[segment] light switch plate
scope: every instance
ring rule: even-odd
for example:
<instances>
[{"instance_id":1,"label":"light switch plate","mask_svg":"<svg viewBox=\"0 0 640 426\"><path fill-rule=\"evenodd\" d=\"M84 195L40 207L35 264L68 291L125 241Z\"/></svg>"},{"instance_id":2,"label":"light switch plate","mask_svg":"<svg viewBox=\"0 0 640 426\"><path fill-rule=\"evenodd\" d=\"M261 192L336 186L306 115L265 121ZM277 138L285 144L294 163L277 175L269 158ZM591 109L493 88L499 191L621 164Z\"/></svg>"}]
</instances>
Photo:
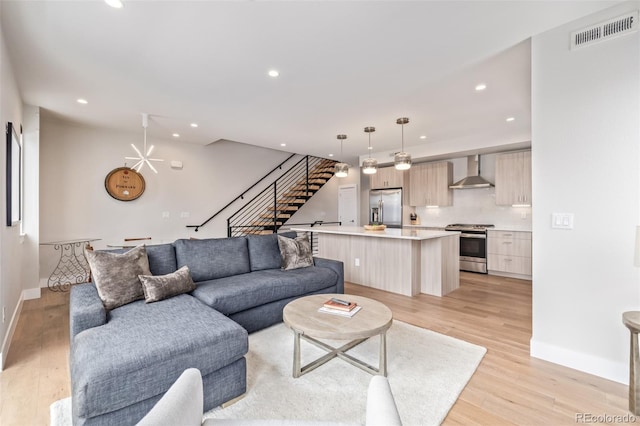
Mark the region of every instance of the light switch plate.
<instances>
[{"instance_id":1,"label":"light switch plate","mask_svg":"<svg viewBox=\"0 0 640 426\"><path fill-rule=\"evenodd\" d=\"M552 213L552 222L551 226L555 229L569 229L567 230L573 229L574 225L574 213Z\"/></svg>"}]
</instances>

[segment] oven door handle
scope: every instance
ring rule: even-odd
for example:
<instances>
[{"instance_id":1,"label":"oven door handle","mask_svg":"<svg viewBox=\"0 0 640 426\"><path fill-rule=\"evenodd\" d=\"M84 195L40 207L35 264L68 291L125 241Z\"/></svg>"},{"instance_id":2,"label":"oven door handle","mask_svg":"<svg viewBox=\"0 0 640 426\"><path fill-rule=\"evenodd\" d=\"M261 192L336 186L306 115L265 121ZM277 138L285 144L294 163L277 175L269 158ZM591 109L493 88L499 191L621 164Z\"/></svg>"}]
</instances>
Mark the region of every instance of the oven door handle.
<instances>
[{"instance_id":1,"label":"oven door handle","mask_svg":"<svg viewBox=\"0 0 640 426\"><path fill-rule=\"evenodd\" d=\"M469 238L482 239L486 239L486 235L482 234L467 234L464 233L460 234L461 239L462 238Z\"/></svg>"}]
</instances>

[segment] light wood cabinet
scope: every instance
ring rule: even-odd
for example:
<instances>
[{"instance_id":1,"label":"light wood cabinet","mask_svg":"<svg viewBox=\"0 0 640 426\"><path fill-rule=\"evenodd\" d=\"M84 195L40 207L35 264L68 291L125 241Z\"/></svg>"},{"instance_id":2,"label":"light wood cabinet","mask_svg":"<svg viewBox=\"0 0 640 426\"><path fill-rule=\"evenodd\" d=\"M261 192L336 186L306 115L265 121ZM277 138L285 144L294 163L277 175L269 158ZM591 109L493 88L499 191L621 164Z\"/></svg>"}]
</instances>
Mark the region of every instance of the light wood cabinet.
<instances>
[{"instance_id":1,"label":"light wood cabinet","mask_svg":"<svg viewBox=\"0 0 640 426\"><path fill-rule=\"evenodd\" d=\"M414 164L410 170L409 201L409 206L451 206L453 202L453 191L448 187L452 184L453 178L453 170L452 163L447 161Z\"/></svg>"},{"instance_id":2,"label":"light wood cabinet","mask_svg":"<svg viewBox=\"0 0 640 426\"><path fill-rule=\"evenodd\" d=\"M501 205L531 205L531 151L519 151L509 153L499 154L496 156L495 175L495 194L496 204Z\"/></svg>"},{"instance_id":3,"label":"light wood cabinet","mask_svg":"<svg viewBox=\"0 0 640 426\"><path fill-rule=\"evenodd\" d=\"M521 231L505 231L489 230L487 234L487 267L490 273L496 273L500 275L504 273L517 275L526 278L530 278L532 273L532 257L531 232Z\"/></svg>"},{"instance_id":4,"label":"light wood cabinet","mask_svg":"<svg viewBox=\"0 0 640 426\"><path fill-rule=\"evenodd\" d=\"M405 171L399 171L393 167L386 167L378 168L376 173L370 176L370 188L373 189L398 188L402 188L405 184L405 178L404 180Z\"/></svg>"}]
</instances>

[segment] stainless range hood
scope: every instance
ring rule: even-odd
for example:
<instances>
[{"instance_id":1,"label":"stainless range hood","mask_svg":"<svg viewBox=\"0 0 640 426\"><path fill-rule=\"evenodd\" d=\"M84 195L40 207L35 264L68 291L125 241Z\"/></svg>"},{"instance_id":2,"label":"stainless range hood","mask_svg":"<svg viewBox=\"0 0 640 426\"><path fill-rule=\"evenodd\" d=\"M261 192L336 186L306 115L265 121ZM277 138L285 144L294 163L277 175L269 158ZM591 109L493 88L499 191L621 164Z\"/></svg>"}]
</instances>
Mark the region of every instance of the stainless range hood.
<instances>
[{"instance_id":1,"label":"stainless range hood","mask_svg":"<svg viewBox=\"0 0 640 426\"><path fill-rule=\"evenodd\" d=\"M452 189L461 189L484 188L493 187L493 184L480 176L480 155L471 155L467 157L467 175L468 176L448 187Z\"/></svg>"}]
</instances>

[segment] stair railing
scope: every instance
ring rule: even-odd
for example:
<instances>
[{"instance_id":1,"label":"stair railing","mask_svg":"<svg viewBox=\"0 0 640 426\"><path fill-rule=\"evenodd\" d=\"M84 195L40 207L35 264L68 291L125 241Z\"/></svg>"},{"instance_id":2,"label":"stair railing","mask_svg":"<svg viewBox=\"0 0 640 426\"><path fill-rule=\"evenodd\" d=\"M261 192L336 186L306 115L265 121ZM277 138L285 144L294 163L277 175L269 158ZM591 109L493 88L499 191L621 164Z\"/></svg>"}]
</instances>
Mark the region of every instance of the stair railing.
<instances>
[{"instance_id":1,"label":"stair railing","mask_svg":"<svg viewBox=\"0 0 640 426\"><path fill-rule=\"evenodd\" d=\"M297 154L292 154L271 170L260 179L227 204L202 223L199 225L187 225L186 228L195 228L194 231L198 232L199 228L207 224L225 210L238 200L243 199L246 194L253 189L263 181L270 175L279 169L281 170L283 165Z\"/></svg>"},{"instance_id":2,"label":"stair railing","mask_svg":"<svg viewBox=\"0 0 640 426\"><path fill-rule=\"evenodd\" d=\"M274 232L290 218L289 210L279 207L284 206L302 205L315 193L310 187L310 175L315 171L320 172L325 165L333 164L332 161L316 157L306 156L279 177L275 181L227 219L228 237L243 235L257 231L269 231Z\"/></svg>"}]
</instances>

